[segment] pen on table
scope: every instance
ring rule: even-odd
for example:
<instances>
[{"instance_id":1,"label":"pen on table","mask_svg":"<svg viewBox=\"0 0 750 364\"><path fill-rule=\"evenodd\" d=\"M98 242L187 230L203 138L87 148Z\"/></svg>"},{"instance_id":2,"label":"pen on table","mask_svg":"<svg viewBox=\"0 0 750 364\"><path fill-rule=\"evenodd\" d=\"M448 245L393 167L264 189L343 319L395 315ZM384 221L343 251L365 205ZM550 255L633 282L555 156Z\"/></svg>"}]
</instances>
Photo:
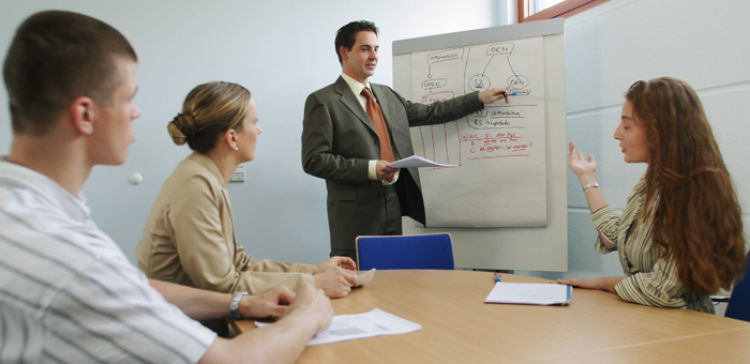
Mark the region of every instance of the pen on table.
<instances>
[{"instance_id":1,"label":"pen on table","mask_svg":"<svg viewBox=\"0 0 750 364\"><path fill-rule=\"evenodd\" d=\"M501 276L499 272L495 272L494 276L494 280L497 284L497 282L501 282Z\"/></svg>"}]
</instances>

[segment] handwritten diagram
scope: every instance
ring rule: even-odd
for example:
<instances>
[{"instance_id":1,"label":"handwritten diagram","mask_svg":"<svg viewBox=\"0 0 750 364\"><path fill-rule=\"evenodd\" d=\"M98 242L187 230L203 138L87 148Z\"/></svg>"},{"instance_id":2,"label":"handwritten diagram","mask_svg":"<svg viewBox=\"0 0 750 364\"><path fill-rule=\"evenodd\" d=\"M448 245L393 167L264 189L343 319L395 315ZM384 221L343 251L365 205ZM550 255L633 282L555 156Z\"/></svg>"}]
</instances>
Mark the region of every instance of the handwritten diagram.
<instances>
[{"instance_id":1,"label":"handwritten diagram","mask_svg":"<svg viewBox=\"0 0 750 364\"><path fill-rule=\"evenodd\" d=\"M426 64L426 72L415 72L415 99L428 104L445 100L474 91L484 91L492 87L510 87L511 104L496 103L462 120L435 126L424 126L419 128L419 137L415 144L415 152L437 161L463 166L467 160L492 158L527 157L534 146L534 125L529 125L531 117L543 121L543 71L538 69L538 77L530 77L536 82L531 84L529 75L517 72L516 68L528 70L530 65L522 55L516 56L514 52L521 41L516 41L441 50L425 54L420 61ZM513 63L524 63L515 68Z\"/></svg>"},{"instance_id":2,"label":"handwritten diagram","mask_svg":"<svg viewBox=\"0 0 750 364\"><path fill-rule=\"evenodd\" d=\"M420 52L411 54L412 100L427 104L451 99L471 92L508 87L509 103L498 101L473 114L448 123L411 128L415 153L438 162L458 165L453 168L433 168L420 170L429 226L530 226L546 224L544 73L542 37L538 37ZM513 211L504 213L498 203L514 206Z\"/></svg>"}]
</instances>

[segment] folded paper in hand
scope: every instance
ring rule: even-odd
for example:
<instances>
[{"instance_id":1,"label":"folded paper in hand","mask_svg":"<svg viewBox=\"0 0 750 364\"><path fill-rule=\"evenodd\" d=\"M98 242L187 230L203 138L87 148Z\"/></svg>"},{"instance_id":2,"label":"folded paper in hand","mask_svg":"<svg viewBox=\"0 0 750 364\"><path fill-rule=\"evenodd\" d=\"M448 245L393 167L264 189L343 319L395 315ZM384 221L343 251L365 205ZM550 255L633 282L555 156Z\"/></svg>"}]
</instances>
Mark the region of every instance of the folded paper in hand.
<instances>
[{"instance_id":1,"label":"folded paper in hand","mask_svg":"<svg viewBox=\"0 0 750 364\"><path fill-rule=\"evenodd\" d=\"M537 305L566 305L571 302L572 294L572 289L570 285L535 283L523 283L497 282L492 290L484 301L486 303L534 304Z\"/></svg>"},{"instance_id":2,"label":"folded paper in hand","mask_svg":"<svg viewBox=\"0 0 750 364\"><path fill-rule=\"evenodd\" d=\"M354 288L363 286L364 285L368 283L373 279L375 274L376 268L371 268L370 270L357 274L356 279L357 283L354 287Z\"/></svg>"},{"instance_id":3,"label":"folded paper in hand","mask_svg":"<svg viewBox=\"0 0 750 364\"><path fill-rule=\"evenodd\" d=\"M416 155L413 155L390 163L388 166L395 168L401 168L424 167L454 167L457 165L439 163Z\"/></svg>"}]
</instances>

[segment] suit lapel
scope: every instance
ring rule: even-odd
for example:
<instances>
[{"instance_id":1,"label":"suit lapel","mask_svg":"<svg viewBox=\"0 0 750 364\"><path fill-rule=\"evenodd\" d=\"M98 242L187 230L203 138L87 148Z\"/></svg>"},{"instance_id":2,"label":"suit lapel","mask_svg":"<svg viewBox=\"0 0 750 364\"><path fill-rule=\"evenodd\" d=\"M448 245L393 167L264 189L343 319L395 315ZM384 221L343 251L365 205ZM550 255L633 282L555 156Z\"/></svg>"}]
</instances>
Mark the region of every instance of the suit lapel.
<instances>
[{"instance_id":1,"label":"suit lapel","mask_svg":"<svg viewBox=\"0 0 750 364\"><path fill-rule=\"evenodd\" d=\"M346 82L342 77L339 77L335 83L334 88L339 97L339 101L357 117L373 134L377 135L366 113Z\"/></svg>"}]
</instances>

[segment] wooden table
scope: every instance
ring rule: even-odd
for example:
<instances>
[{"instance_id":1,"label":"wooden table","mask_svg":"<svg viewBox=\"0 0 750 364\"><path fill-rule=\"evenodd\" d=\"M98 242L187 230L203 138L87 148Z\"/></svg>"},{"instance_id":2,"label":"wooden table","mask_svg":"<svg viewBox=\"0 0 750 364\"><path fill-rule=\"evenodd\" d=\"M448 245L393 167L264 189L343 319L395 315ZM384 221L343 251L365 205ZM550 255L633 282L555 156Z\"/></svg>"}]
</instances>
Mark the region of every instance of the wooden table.
<instances>
[{"instance_id":1,"label":"wooden table","mask_svg":"<svg viewBox=\"0 0 750 364\"><path fill-rule=\"evenodd\" d=\"M750 323L682 309L669 309L650 307L623 302L614 294L594 290L574 289L570 306L547 306L488 304L482 302L493 286L492 273L465 271L394 270L377 272L373 281L365 287L354 290L348 297L331 301L337 314L364 313L376 307L422 325L422 330L412 333L363 339L309 347L302 354L299 363L589 363L687 363L750 363ZM510 282L547 282L537 278L505 274L502 280ZM243 331L255 328L252 321L237 321L238 327Z\"/></svg>"}]
</instances>

